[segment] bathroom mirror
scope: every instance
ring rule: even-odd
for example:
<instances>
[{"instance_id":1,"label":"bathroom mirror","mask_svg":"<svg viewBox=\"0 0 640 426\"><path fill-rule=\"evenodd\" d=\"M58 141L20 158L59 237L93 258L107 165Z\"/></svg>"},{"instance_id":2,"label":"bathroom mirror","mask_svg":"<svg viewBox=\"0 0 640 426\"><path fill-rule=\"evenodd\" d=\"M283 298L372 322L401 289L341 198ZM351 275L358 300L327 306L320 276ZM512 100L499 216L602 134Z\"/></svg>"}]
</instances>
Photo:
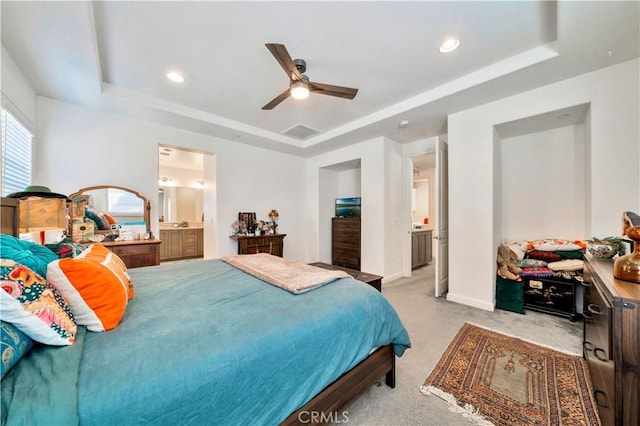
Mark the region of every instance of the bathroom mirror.
<instances>
[{"instance_id":1,"label":"bathroom mirror","mask_svg":"<svg viewBox=\"0 0 640 426\"><path fill-rule=\"evenodd\" d=\"M183 187L172 187L166 186L159 189L158 203L159 219L160 222L180 222L185 221L190 222L199 222L203 221L203 190L199 188Z\"/></svg>"},{"instance_id":2,"label":"bathroom mirror","mask_svg":"<svg viewBox=\"0 0 640 426\"><path fill-rule=\"evenodd\" d=\"M94 186L80 189L78 192L68 195L72 202L84 197L87 204L95 209L109 214L117 223L130 222L139 222L144 221L148 232L150 228L150 204L147 198L135 191L127 188L116 186ZM71 223L73 222L74 208L70 208Z\"/></svg>"}]
</instances>

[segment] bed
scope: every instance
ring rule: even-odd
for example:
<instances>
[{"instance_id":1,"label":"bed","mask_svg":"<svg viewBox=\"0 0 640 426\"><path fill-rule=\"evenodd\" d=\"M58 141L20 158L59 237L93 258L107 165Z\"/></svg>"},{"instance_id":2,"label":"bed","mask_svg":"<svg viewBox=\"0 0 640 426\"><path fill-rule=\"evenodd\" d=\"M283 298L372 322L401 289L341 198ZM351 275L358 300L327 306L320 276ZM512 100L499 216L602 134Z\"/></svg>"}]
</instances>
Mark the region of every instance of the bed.
<instances>
[{"instance_id":1,"label":"bed","mask_svg":"<svg viewBox=\"0 0 640 426\"><path fill-rule=\"evenodd\" d=\"M97 334L79 326L74 345L61 347L42 346L32 349L2 380L2 424L79 424L83 425L142 424L290 424L309 421L309 412L326 413L315 418L329 421L376 381L384 377L389 386L395 386L395 358L410 346L409 336L389 302L375 289L351 278L342 278L302 294L292 294L252 276L219 259L130 269L129 273L135 285L135 297L129 301L125 314L117 328Z\"/></svg>"}]
</instances>

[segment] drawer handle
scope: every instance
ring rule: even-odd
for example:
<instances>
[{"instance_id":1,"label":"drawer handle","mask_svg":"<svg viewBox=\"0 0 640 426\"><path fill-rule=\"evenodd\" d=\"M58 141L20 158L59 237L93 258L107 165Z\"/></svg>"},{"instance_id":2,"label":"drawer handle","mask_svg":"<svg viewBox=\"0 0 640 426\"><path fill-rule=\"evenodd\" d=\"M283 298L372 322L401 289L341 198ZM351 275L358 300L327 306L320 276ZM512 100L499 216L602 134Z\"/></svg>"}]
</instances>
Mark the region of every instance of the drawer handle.
<instances>
[{"instance_id":1,"label":"drawer handle","mask_svg":"<svg viewBox=\"0 0 640 426\"><path fill-rule=\"evenodd\" d=\"M586 320L593 320L593 316L587 311L583 311L583 318Z\"/></svg>"},{"instance_id":2,"label":"drawer handle","mask_svg":"<svg viewBox=\"0 0 640 426\"><path fill-rule=\"evenodd\" d=\"M600 348L596 348L594 349L593 350L593 355L599 360L603 362L608 362L608 360L606 357L606 353L604 349ZM604 354L605 356L600 355L600 353Z\"/></svg>"},{"instance_id":3,"label":"drawer handle","mask_svg":"<svg viewBox=\"0 0 640 426\"><path fill-rule=\"evenodd\" d=\"M606 393L602 391L598 390L594 390L594 398L598 406L605 408L609 408L608 404L600 399L599 396L604 396L602 397L606 398Z\"/></svg>"},{"instance_id":4,"label":"drawer handle","mask_svg":"<svg viewBox=\"0 0 640 426\"><path fill-rule=\"evenodd\" d=\"M600 315L602 314L601 310L599 306L594 304L589 304L587 307L587 309L590 313L598 315Z\"/></svg>"},{"instance_id":5,"label":"drawer handle","mask_svg":"<svg viewBox=\"0 0 640 426\"><path fill-rule=\"evenodd\" d=\"M584 350L588 351L592 351L593 347L592 343L588 341L584 341L583 344L583 346Z\"/></svg>"},{"instance_id":6,"label":"drawer handle","mask_svg":"<svg viewBox=\"0 0 640 426\"><path fill-rule=\"evenodd\" d=\"M581 283L581 285L584 287L590 287L592 286L591 282L584 280Z\"/></svg>"}]
</instances>

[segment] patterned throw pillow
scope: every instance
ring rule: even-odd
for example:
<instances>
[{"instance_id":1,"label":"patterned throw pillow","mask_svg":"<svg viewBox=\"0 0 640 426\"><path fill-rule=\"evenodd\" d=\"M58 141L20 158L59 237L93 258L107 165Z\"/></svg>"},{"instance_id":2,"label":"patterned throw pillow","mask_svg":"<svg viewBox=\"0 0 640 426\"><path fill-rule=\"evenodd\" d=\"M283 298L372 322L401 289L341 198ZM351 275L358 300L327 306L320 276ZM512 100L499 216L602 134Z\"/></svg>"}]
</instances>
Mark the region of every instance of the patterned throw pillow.
<instances>
[{"instance_id":1,"label":"patterned throw pillow","mask_svg":"<svg viewBox=\"0 0 640 426\"><path fill-rule=\"evenodd\" d=\"M522 273L520 274L524 277L546 277L554 275L554 271L546 267L527 267L522 269Z\"/></svg>"},{"instance_id":2,"label":"patterned throw pillow","mask_svg":"<svg viewBox=\"0 0 640 426\"><path fill-rule=\"evenodd\" d=\"M42 277L27 267L9 259L0 259L0 278L2 282L2 291L0 291L0 309L3 321L10 322L34 340L44 344L61 346L74 344L77 327L72 313L66 301L58 291Z\"/></svg>"},{"instance_id":3,"label":"patterned throw pillow","mask_svg":"<svg viewBox=\"0 0 640 426\"><path fill-rule=\"evenodd\" d=\"M34 345L33 340L28 336L13 325L4 321L0 321L0 334L1 338L0 347L1 352L0 377L3 377Z\"/></svg>"},{"instance_id":4,"label":"patterned throw pillow","mask_svg":"<svg viewBox=\"0 0 640 426\"><path fill-rule=\"evenodd\" d=\"M45 246L53 252L59 258L72 258L78 256L82 251L86 250L86 246L78 243L74 243L71 238L67 237L57 243L45 244Z\"/></svg>"},{"instance_id":5,"label":"patterned throw pillow","mask_svg":"<svg viewBox=\"0 0 640 426\"><path fill-rule=\"evenodd\" d=\"M543 261L544 260L532 259L523 259L518 261L517 260L517 265L521 268L540 268L545 267L547 266L547 262Z\"/></svg>"},{"instance_id":6,"label":"patterned throw pillow","mask_svg":"<svg viewBox=\"0 0 640 426\"><path fill-rule=\"evenodd\" d=\"M49 280L69 302L77 323L81 325L86 325L88 330L96 332L106 331L116 328L124 315L129 300L129 282L128 275L118 267L117 256L101 245L94 244L78 257L74 259L60 259L50 263L48 272Z\"/></svg>"},{"instance_id":7,"label":"patterned throw pillow","mask_svg":"<svg viewBox=\"0 0 640 426\"><path fill-rule=\"evenodd\" d=\"M0 257L4 259L11 259L18 263L26 266L41 276L46 278L47 268L47 264L52 261L57 259L57 255L46 247L29 241L25 241L9 235L4 234L0 234Z\"/></svg>"}]
</instances>

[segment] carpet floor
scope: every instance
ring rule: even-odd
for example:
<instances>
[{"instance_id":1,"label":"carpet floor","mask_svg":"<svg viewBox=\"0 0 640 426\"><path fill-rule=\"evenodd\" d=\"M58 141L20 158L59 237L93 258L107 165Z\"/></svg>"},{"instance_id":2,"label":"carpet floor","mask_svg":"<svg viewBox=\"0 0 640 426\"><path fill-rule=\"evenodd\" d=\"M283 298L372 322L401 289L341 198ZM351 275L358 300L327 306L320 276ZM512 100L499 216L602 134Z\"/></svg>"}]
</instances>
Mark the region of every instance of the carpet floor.
<instances>
[{"instance_id":1,"label":"carpet floor","mask_svg":"<svg viewBox=\"0 0 640 426\"><path fill-rule=\"evenodd\" d=\"M567 319L530 311L523 315L505 311L490 312L451 302L443 298L434 298L434 264L414 270L413 277L402 278L383 284L383 293L394 306L410 335L413 346L402 357L397 359L396 388L391 389L385 385L373 386L347 409L347 416L349 425L472 425L473 421L449 410L449 404L439 397L422 395L420 388L464 323L468 322L569 353L580 354L582 342L582 322L572 323Z\"/></svg>"},{"instance_id":2,"label":"carpet floor","mask_svg":"<svg viewBox=\"0 0 640 426\"><path fill-rule=\"evenodd\" d=\"M502 426L538 424L543 425L564 425L599 426L600 423L591 385L587 364L580 356L570 355L507 335L466 323L460 330L420 390L427 395L434 395L447 400L452 408L466 415L475 417L483 424L485 419L493 424Z\"/></svg>"}]
</instances>

